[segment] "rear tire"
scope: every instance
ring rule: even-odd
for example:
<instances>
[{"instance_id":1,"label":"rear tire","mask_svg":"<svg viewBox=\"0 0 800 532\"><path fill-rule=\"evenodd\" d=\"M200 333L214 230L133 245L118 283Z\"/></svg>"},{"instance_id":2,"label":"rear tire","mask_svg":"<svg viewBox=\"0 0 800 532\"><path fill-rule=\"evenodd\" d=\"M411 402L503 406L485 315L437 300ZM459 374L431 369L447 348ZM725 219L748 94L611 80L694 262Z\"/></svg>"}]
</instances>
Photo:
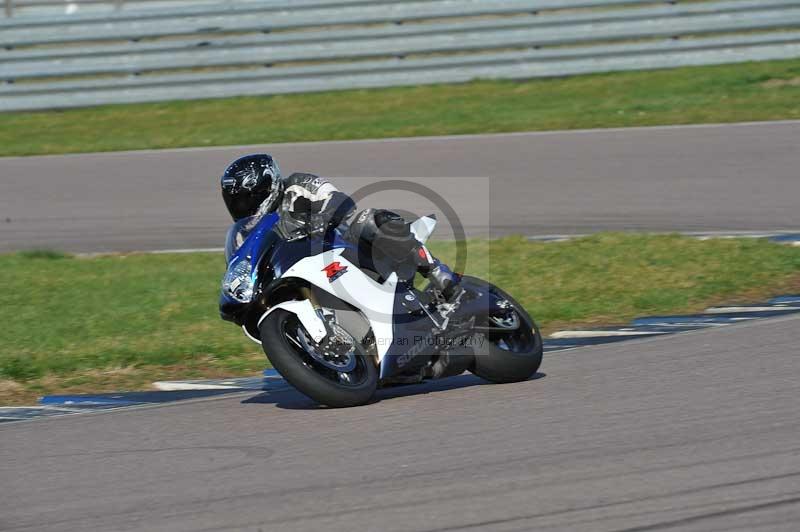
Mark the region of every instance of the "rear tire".
<instances>
[{"instance_id":1,"label":"rear tire","mask_svg":"<svg viewBox=\"0 0 800 532\"><path fill-rule=\"evenodd\" d=\"M303 352L289 340L286 334L287 327L298 326L296 315L285 310L279 309L266 317L260 325L260 333L264 352L273 366L288 382L304 394L320 404L336 408L358 406L369 402L377 388L378 378L377 368L362 345L355 343L359 379L356 383L346 385L334 382L331 378L324 376L325 369L315 365L312 359L303 356Z\"/></svg>"},{"instance_id":2,"label":"rear tire","mask_svg":"<svg viewBox=\"0 0 800 532\"><path fill-rule=\"evenodd\" d=\"M499 288L485 281L474 277L464 276L462 282L465 289L469 289L470 285L478 289L485 290L489 289L511 303L520 320L520 328L527 328L521 332L526 333L525 340L517 350L504 349L500 347L496 333L489 333L483 348L484 353L476 353L474 366L470 371L474 374L488 381L495 383L507 383L524 381L533 376L538 370L541 364L543 355L543 342L538 326L523 307L508 294Z\"/></svg>"}]
</instances>

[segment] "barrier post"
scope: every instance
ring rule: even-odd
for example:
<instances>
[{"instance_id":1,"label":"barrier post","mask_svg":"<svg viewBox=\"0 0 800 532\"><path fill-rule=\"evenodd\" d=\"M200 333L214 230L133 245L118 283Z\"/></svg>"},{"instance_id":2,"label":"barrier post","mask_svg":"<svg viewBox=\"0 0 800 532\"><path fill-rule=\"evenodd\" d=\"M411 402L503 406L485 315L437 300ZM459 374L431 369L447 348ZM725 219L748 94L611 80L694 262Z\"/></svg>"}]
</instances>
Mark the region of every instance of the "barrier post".
<instances>
[{"instance_id":1,"label":"barrier post","mask_svg":"<svg viewBox=\"0 0 800 532\"><path fill-rule=\"evenodd\" d=\"M13 0L5 0L4 5L5 16L8 17L12 17L13 15Z\"/></svg>"}]
</instances>

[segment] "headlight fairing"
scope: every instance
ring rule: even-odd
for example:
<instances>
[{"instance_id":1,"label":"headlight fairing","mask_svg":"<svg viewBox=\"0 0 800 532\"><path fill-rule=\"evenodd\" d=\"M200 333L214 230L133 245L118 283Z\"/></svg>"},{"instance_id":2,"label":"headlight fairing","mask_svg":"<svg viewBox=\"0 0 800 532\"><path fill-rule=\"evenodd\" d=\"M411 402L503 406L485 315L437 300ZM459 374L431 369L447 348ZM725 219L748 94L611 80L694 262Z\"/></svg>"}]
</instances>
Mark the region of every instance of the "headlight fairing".
<instances>
[{"instance_id":1,"label":"headlight fairing","mask_svg":"<svg viewBox=\"0 0 800 532\"><path fill-rule=\"evenodd\" d=\"M245 259L240 259L230 266L223 279L222 285L222 289L224 293L233 299L242 303L248 303L252 300L254 291L254 282L252 274L252 267L249 261Z\"/></svg>"}]
</instances>

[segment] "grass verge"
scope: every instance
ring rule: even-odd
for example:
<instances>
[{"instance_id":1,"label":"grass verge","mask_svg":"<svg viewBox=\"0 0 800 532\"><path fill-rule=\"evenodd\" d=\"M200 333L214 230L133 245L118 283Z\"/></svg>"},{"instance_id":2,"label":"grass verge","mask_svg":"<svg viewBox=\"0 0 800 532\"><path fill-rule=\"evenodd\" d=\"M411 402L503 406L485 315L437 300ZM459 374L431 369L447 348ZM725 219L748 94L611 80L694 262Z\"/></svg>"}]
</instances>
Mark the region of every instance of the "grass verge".
<instances>
[{"instance_id":1,"label":"grass verge","mask_svg":"<svg viewBox=\"0 0 800 532\"><path fill-rule=\"evenodd\" d=\"M800 119L800 59L715 66L691 67L669 70L603 74L525 81L482 81L460 84L275 96L111 106L75 110L0 114L0 155L21 155L305 141L609 127L789 119Z\"/></svg>"},{"instance_id":2,"label":"grass verge","mask_svg":"<svg viewBox=\"0 0 800 532\"><path fill-rule=\"evenodd\" d=\"M0 256L0 269L10 281L0 299L0 404L30 403L40 394L51 393L146 389L153 380L243 375L258 372L266 365L260 347L245 339L237 327L218 320L216 304L224 262L218 254L113 255L82 259L53 252L28 252ZM534 243L522 238L469 241L467 272L494 281L523 303L547 331L578 325L622 323L638 315L693 312L719 302L736 303L759 300L778 293L800 292L800 249L749 239L699 241L687 237L620 234L602 234L561 243ZM454 260L455 244L436 241L433 251L447 261Z\"/></svg>"}]
</instances>

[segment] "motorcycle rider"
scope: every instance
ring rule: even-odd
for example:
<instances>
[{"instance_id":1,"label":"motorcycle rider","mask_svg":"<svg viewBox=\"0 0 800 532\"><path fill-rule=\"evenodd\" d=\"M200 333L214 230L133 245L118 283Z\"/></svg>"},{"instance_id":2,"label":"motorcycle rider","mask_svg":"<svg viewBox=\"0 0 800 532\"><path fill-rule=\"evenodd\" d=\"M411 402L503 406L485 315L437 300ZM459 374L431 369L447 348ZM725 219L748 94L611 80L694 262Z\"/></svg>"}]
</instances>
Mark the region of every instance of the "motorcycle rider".
<instances>
[{"instance_id":1,"label":"motorcycle rider","mask_svg":"<svg viewBox=\"0 0 800 532\"><path fill-rule=\"evenodd\" d=\"M284 179L276 160L269 154L255 154L242 157L230 164L221 177L222 196L235 223L232 230L236 232L236 247L240 246L249 232L264 215L280 210L282 223L304 233L323 233L340 226L346 239L357 245L359 255L353 258L360 267L380 273L407 264L411 264L410 278L417 272L423 275L449 300L457 291L459 278L444 264L432 256L425 246L414 237L407 223L396 213L382 209L365 209L355 216L356 203L326 179L309 173L294 173Z\"/></svg>"}]
</instances>

